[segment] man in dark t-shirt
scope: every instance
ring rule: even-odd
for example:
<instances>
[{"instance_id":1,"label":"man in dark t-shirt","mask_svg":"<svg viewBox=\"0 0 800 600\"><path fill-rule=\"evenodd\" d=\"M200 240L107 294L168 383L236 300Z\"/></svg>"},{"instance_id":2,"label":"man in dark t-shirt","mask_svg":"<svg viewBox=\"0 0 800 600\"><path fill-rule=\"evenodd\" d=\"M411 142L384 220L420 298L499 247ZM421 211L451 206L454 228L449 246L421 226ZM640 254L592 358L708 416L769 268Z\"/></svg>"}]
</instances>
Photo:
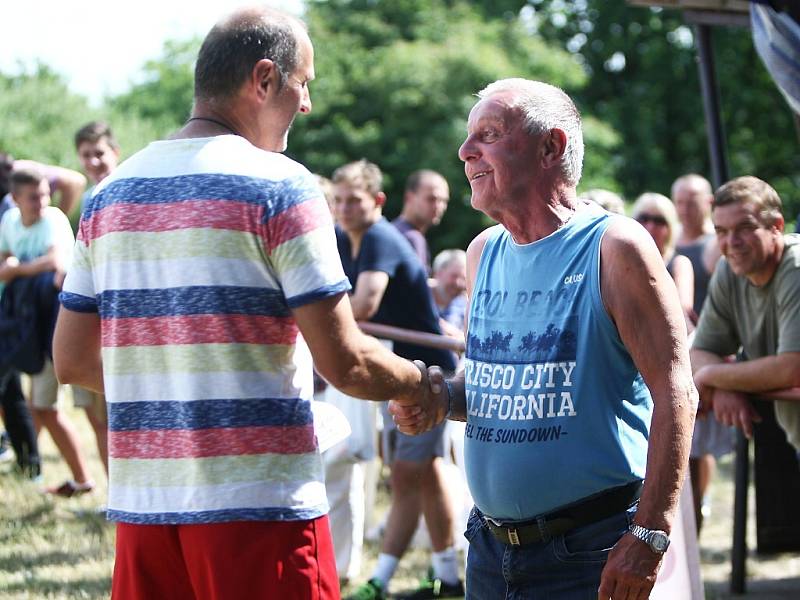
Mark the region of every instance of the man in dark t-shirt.
<instances>
[{"instance_id":1,"label":"man in dark t-shirt","mask_svg":"<svg viewBox=\"0 0 800 600\"><path fill-rule=\"evenodd\" d=\"M343 266L353 288L351 303L356 319L435 334L441 333L434 301L427 283L427 272L409 244L393 225L382 217L382 207L385 202L380 169L374 164L362 160L342 166L333 175L336 220L341 229L337 232L338 246ZM396 431L392 432L396 437L391 466L392 501L377 565L370 580L357 593L358 597L383 598L391 578L416 529L420 514L424 513L433 546L433 579L429 585L464 592L458 577L458 564L454 548L452 507L445 489L441 463L445 450L445 429L440 426L420 436L407 436ZM395 342L394 351L402 357L422 360L428 365L439 365L446 371L455 369L453 357L448 351ZM385 434L391 427L391 418L385 418Z\"/></svg>"},{"instance_id":2,"label":"man in dark t-shirt","mask_svg":"<svg viewBox=\"0 0 800 600\"><path fill-rule=\"evenodd\" d=\"M435 171L426 169L413 172L407 179L404 192L402 213L392 223L403 235L413 248L415 253L426 268L428 275L431 270L431 255L425 235L429 228L439 224L447 208L449 197L449 187L444 177Z\"/></svg>"}]
</instances>

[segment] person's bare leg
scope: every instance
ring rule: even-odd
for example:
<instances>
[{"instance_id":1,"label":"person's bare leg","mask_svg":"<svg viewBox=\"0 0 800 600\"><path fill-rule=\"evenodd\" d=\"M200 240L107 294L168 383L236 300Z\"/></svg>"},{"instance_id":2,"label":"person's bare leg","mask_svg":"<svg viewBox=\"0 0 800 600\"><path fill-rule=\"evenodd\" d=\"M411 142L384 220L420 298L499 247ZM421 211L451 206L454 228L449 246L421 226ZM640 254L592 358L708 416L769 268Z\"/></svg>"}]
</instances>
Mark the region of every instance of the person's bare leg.
<instances>
[{"instance_id":1,"label":"person's bare leg","mask_svg":"<svg viewBox=\"0 0 800 600\"><path fill-rule=\"evenodd\" d=\"M406 550L417 527L422 508L422 482L425 477L430 475L430 463L418 463L396 459L391 466L391 503L380 552L401 558Z\"/></svg>"},{"instance_id":2,"label":"person's bare leg","mask_svg":"<svg viewBox=\"0 0 800 600\"><path fill-rule=\"evenodd\" d=\"M85 408L87 418L94 432L96 440L99 455L103 464L107 476L108 474L108 434L106 420L104 415L97 415L97 407L93 405Z\"/></svg>"},{"instance_id":3,"label":"person's bare leg","mask_svg":"<svg viewBox=\"0 0 800 600\"><path fill-rule=\"evenodd\" d=\"M689 463L692 491L697 533L699 534L703 524L702 505L703 499L706 493L715 469L715 457L708 453L696 458L690 458Z\"/></svg>"},{"instance_id":4,"label":"person's bare leg","mask_svg":"<svg viewBox=\"0 0 800 600\"><path fill-rule=\"evenodd\" d=\"M33 413L50 434L55 444L71 471L75 482L79 484L84 484L90 481L86 464L78 444L78 437L71 423L65 415L59 410L34 408Z\"/></svg>"},{"instance_id":5,"label":"person's bare leg","mask_svg":"<svg viewBox=\"0 0 800 600\"><path fill-rule=\"evenodd\" d=\"M455 545L453 532L454 520L452 502L446 486L443 459L435 457L430 465L430 469L422 480L422 508L434 552L439 552Z\"/></svg>"}]
</instances>

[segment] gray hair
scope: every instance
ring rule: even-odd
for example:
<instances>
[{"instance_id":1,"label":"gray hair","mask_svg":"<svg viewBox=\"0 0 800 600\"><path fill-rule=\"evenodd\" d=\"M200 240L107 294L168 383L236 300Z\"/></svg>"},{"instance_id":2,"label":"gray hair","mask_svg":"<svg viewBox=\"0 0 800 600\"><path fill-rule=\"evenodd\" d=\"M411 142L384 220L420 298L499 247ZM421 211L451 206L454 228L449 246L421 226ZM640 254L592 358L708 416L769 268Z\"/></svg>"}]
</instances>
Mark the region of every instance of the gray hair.
<instances>
[{"instance_id":1,"label":"gray hair","mask_svg":"<svg viewBox=\"0 0 800 600\"><path fill-rule=\"evenodd\" d=\"M435 273L447 267L452 263L459 262L466 264L466 252L460 249L447 249L440 252L434 259L432 271Z\"/></svg>"},{"instance_id":2,"label":"gray hair","mask_svg":"<svg viewBox=\"0 0 800 600\"><path fill-rule=\"evenodd\" d=\"M623 198L614 192L607 190L598 188L594 188L586 191L579 195L579 198L585 200L593 202L610 212L621 214L625 214L625 207Z\"/></svg>"},{"instance_id":3,"label":"gray hair","mask_svg":"<svg viewBox=\"0 0 800 600\"><path fill-rule=\"evenodd\" d=\"M566 133L567 143L561 165L562 176L567 185L575 187L581 179L584 150L584 146L580 114L571 98L560 88L541 82L519 78L510 78L493 82L476 94L482 99L501 92L510 92L515 95L509 106L522 111L526 131L531 135L540 135L557 128Z\"/></svg>"}]
</instances>

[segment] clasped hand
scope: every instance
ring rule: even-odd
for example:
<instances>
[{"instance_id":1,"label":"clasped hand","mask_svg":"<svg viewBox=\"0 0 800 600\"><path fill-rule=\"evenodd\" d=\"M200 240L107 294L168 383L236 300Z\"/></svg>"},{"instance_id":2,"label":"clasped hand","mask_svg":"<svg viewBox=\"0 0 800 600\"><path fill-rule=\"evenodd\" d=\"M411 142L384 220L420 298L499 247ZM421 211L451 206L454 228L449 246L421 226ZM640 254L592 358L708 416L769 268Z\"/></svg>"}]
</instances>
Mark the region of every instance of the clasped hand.
<instances>
[{"instance_id":1,"label":"clasped hand","mask_svg":"<svg viewBox=\"0 0 800 600\"><path fill-rule=\"evenodd\" d=\"M416 390L405 396L400 396L390 401L388 409L398 429L404 434L415 435L428 431L443 421L448 409L448 398L443 373L439 367L433 367L427 368L423 362L418 360L413 363L420 369L421 378Z\"/></svg>"}]
</instances>

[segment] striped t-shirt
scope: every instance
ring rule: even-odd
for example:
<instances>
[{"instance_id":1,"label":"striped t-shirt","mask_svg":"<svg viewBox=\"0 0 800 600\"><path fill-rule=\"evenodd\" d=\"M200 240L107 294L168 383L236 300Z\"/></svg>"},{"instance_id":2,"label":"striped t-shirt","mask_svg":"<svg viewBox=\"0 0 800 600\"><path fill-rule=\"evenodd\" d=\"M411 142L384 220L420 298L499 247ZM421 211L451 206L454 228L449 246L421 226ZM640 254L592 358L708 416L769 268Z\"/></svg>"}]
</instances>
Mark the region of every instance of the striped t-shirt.
<instances>
[{"instance_id":1,"label":"striped t-shirt","mask_svg":"<svg viewBox=\"0 0 800 600\"><path fill-rule=\"evenodd\" d=\"M339 259L329 210L313 176L302 166L284 156L259 150L239 136L227 136L154 142L125 162L98 186L81 217L74 259L62 292L62 305L73 311L98 312L101 320L103 375L109 414L109 519L144 524L224 522L235 520L294 520L315 518L327 512L322 463L315 436L310 401L312 394L312 359L290 310L350 289Z\"/></svg>"}]
</instances>

